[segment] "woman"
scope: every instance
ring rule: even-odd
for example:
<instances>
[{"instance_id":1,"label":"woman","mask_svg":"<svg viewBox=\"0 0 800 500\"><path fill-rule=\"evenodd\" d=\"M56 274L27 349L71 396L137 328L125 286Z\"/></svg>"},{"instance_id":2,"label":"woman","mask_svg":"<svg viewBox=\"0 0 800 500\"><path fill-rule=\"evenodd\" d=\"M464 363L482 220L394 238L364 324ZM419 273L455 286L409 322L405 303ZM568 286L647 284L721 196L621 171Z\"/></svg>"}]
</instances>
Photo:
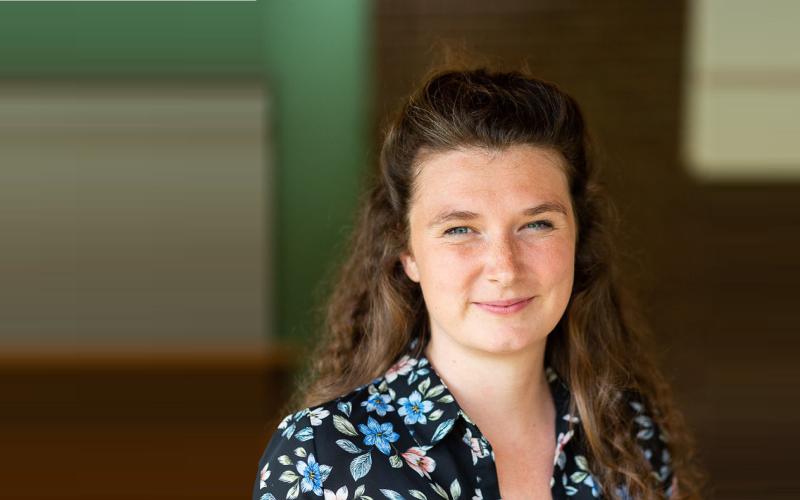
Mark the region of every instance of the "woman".
<instances>
[{"instance_id":1,"label":"woman","mask_svg":"<svg viewBox=\"0 0 800 500\"><path fill-rule=\"evenodd\" d=\"M660 375L642 347L640 332L632 325L615 278L607 220L607 202L598 185L583 119L577 103L554 85L520 74L474 70L437 72L409 98L385 136L380 159L380 173L363 208L349 256L329 305L327 323L312 375L302 392L304 409L286 417L270 441L260 463L254 499L314 498L521 499L558 498L688 498L696 495L686 436Z\"/></svg>"}]
</instances>

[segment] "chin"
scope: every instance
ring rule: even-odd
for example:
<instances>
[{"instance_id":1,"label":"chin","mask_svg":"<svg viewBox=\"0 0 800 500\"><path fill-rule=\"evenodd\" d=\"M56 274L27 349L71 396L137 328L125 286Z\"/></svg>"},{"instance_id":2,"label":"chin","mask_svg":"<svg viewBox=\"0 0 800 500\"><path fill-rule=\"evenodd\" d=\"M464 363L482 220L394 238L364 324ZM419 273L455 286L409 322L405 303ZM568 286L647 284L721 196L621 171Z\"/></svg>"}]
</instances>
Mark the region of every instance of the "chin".
<instances>
[{"instance_id":1,"label":"chin","mask_svg":"<svg viewBox=\"0 0 800 500\"><path fill-rule=\"evenodd\" d=\"M510 354L520 352L531 348L546 337L530 331L508 330L504 331L497 329L489 329L492 333L491 338L481 337L476 346L479 349L494 354Z\"/></svg>"}]
</instances>

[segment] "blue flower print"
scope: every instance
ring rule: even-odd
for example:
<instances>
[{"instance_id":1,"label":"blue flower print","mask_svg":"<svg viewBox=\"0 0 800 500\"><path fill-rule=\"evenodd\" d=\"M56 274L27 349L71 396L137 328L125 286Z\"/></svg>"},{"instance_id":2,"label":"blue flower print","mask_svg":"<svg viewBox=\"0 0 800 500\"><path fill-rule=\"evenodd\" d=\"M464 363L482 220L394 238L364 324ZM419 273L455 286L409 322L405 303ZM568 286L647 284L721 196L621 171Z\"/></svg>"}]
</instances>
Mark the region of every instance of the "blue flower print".
<instances>
[{"instance_id":1,"label":"blue flower print","mask_svg":"<svg viewBox=\"0 0 800 500\"><path fill-rule=\"evenodd\" d=\"M300 484L302 492L306 492L313 491L315 495L319 496L323 495L322 485L332 470L332 466L318 464L313 454L309 454L307 463L303 461L298 461L296 468L298 472L302 477Z\"/></svg>"},{"instance_id":2,"label":"blue flower print","mask_svg":"<svg viewBox=\"0 0 800 500\"><path fill-rule=\"evenodd\" d=\"M626 486L621 486L616 488L616 493L617 497L621 500L633 500L633 498L630 494Z\"/></svg>"},{"instance_id":3,"label":"blue flower print","mask_svg":"<svg viewBox=\"0 0 800 500\"><path fill-rule=\"evenodd\" d=\"M361 406L365 406L367 411L375 411L380 416L385 416L388 411L394 411L394 407L388 404L391 400L391 396L384 394L374 393L365 401L361 401Z\"/></svg>"},{"instance_id":4,"label":"blue flower print","mask_svg":"<svg viewBox=\"0 0 800 500\"><path fill-rule=\"evenodd\" d=\"M427 359L422 358L412 370L408 377L408 384L410 385L416 382L416 380L429 374L430 372Z\"/></svg>"},{"instance_id":5,"label":"blue flower print","mask_svg":"<svg viewBox=\"0 0 800 500\"><path fill-rule=\"evenodd\" d=\"M393 427L391 423L385 423L381 424L369 416L367 425L359 424L359 430L365 435L364 444L368 446L376 445L383 454L388 455L391 453L390 443L396 442L399 438L399 434L393 431Z\"/></svg>"},{"instance_id":6,"label":"blue flower print","mask_svg":"<svg viewBox=\"0 0 800 500\"><path fill-rule=\"evenodd\" d=\"M409 425L417 423L426 424L427 420L425 413L429 412L433 407L433 403L429 401L422 401L422 395L417 391L413 391L411 395L407 398L400 398L397 403L401 405L398 411L398 415L405 416L404 422Z\"/></svg>"},{"instance_id":7,"label":"blue flower print","mask_svg":"<svg viewBox=\"0 0 800 500\"><path fill-rule=\"evenodd\" d=\"M307 408L297 412L292 415L286 416L279 425L278 429L282 430L281 435L289 440L294 434L296 429L296 424L301 418L307 414L309 410Z\"/></svg>"},{"instance_id":8,"label":"blue flower print","mask_svg":"<svg viewBox=\"0 0 800 500\"><path fill-rule=\"evenodd\" d=\"M578 470L569 475L569 480L571 484L567 484L567 475L565 474L562 476L566 490L567 496L572 496L579 492L577 486L581 483L589 487L593 497L598 498L602 492L600 486L594 479L589 470L588 462L585 456L581 455L576 455L575 460Z\"/></svg>"},{"instance_id":9,"label":"blue flower print","mask_svg":"<svg viewBox=\"0 0 800 500\"><path fill-rule=\"evenodd\" d=\"M291 414L280 423L262 455L253 486L253 500L376 500L380 498L418 500L493 500L501 497L497 486L496 459L488 440L460 406L419 347L416 351L404 353L386 375L368 381L351 392ZM613 482L606 487L591 472L603 466L593 462L587 453L585 429L578 413L570 413L572 394L566 381L551 369L548 373L548 384L556 411L554 433L553 468L548 480L554 498L573 500L599 500L613 497L619 500L634 500L629 490L617 489L625 481ZM647 411L645 395L627 390L617 393L619 404L624 404L631 429L630 438L649 469L643 469L658 487L658 498L676 498L677 489L668 437L659 424L658 414ZM411 386L409 378L417 380Z\"/></svg>"},{"instance_id":10,"label":"blue flower print","mask_svg":"<svg viewBox=\"0 0 800 500\"><path fill-rule=\"evenodd\" d=\"M594 497L599 497L601 492L599 484L595 482L592 476L588 476L583 483L591 487L591 492ZM630 499L630 496L622 498Z\"/></svg>"}]
</instances>

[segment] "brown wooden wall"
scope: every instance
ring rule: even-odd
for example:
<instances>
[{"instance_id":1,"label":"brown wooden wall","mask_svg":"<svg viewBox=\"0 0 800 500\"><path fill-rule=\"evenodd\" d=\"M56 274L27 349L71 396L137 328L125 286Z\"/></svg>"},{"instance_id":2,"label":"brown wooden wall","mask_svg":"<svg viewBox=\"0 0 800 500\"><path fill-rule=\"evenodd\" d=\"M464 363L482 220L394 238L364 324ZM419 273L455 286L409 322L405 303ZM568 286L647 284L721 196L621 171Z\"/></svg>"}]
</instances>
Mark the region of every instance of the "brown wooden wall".
<instances>
[{"instance_id":1,"label":"brown wooden wall","mask_svg":"<svg viewBox=\"0 0 800 500\"><path fill-rule=\"evenodd\" d=\"M259 457L277 424L290 387L295 352L277 348L264 358L250 360L217 358L189 359L133 359L95 358L27 361L3 359L0 368L0 468L3 472L0 499L64 499L87 500L124 499L227 499L250 498Z\"/></svg>"},{"instance_id":2,"label":"brown wooden wall","mask_svg":"<svg viewBox=\"0 0 800 500\"><path fill-rule=\"evenodd\" d=\"M607 184L620 212L627 273L634 283L649 321L657 333L664 369L674 381L678 399L696 436L716 499L800 498L800 488L788 470L798 463L790 444L798 444L800 408L794 399L800 374L797 366L798 295L793 288L800 274L800 184L700 184L689 176L679 157L686 20L685 5L679 1L506 0L490 2L475 0L386 0L376 3L376 123L403 98L442 53L442 45L457 47L508 66L527 63L537 76L559 83L582 104L599 146Z\"/></svg>"}]
</instances>

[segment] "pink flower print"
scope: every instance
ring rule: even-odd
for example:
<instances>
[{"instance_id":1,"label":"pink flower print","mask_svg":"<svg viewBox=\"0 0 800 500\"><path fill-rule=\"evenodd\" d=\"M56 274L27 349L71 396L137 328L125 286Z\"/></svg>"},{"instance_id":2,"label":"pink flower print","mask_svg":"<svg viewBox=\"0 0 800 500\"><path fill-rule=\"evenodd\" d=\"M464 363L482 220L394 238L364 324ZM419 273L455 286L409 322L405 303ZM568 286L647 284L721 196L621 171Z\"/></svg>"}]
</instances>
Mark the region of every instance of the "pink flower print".
<instances>
[{"instance_id":1,"label":"pink flower print","mask_svg":"<svg viewBox=\"0 0 800 500\"><path fill-rule=\"evenodd\" d=\"M574 430L570 430L566 433L559 433L557 440L557 445L555 450L554 459L554 467L557 463L559 467L563 469L566 461L566 456L563 451L566 444L570 441L574 434Z\"/></svg>"},{"instance_id":2,"label":"pink flower print","mask_svg":"<svg viewBox=\"0 0 800 500\"><path fill-rule=\"evenodd\" d=\"M406 355L405 355L388 370L385 374L386 381L390 383L400 376L407 375L413 368L416 364L417 360Z\"/></svg>"},{"instance_id":3,"label":"pink flower print","mask_svg":"<svg viewBox=\"0 0 800 500\"><path fill-rule=\"evenodd\" d=\"M435 471L436 463L432 458L426 456L426 452L418 447L411 447L404 453L402 453L402 456L408 465L420 475L430 479L429 473Z\"/></svg>"},{"instance_id":4,"label":"pink flower print","mask_svg":"<svg viewBox=\"0 0 800 500\"><path fill-rule=\"evenodd\" d=\"M269 477L270 477L271 473L268 468L269 467L269 463L267 463L262 470L260 474L260 486L259 484L260 489L262 489L266 487L266 482Z\"/></svg>"},{"instance_id":5,"label":"pink flower print","mask_svg":"<svg viewBox=\"0 0 800 500\"><path fill-rule=\"evenodd\" d=\"M479 458L483 458L489 455L488 447L481 439L473 437L470 429L468 427L462 439L463 442L470 448L472 457L473 465L476 465Z\"/></svg>"}]
</instances>

